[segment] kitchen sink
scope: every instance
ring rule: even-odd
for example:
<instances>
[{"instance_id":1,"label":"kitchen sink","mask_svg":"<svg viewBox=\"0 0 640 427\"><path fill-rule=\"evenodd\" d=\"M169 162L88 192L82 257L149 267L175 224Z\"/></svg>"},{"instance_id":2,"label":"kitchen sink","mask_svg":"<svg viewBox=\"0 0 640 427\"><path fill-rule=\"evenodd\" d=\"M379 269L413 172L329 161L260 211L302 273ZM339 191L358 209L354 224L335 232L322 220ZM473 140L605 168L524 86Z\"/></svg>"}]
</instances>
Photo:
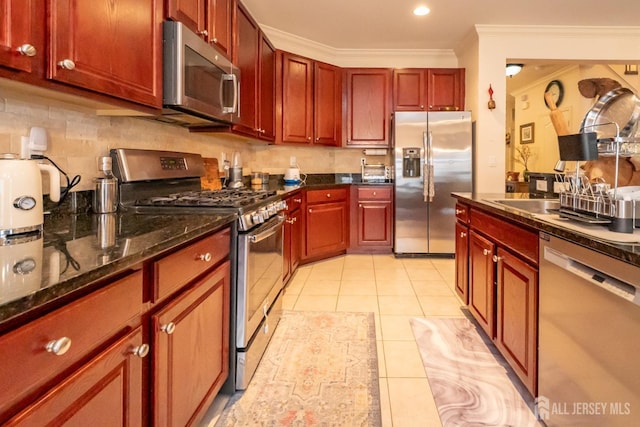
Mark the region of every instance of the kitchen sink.
<instances>
[{"instance_id":1,"label":"kitchen sink","mask_svg":"<svg viewBox=\"0 0 640 427\"><path fill-rule=\"evenodd\" d=\"M559 199L487 199L486 201L533 214L544 214L553 213L550 211L560 209L560 204Z\"/></svg>"}]
</instances>

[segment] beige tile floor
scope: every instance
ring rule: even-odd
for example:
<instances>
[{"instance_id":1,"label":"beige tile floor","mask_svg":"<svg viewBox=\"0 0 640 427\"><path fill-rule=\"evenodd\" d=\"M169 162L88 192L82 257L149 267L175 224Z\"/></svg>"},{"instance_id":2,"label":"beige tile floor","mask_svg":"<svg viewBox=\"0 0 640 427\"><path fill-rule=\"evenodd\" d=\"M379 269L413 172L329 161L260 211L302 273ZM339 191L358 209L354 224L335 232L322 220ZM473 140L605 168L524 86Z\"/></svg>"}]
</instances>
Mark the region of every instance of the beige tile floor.
<instances>
[{"instance_id":1,"label":"beige tile floor","mask_svg":"<svg viewBox=\"0 0 640 427\"><path fill-rule=\"evenodd\" d=\"M347 255L301 266L285 290L283 303L285 309L300 311L354 311L371 312L375 313L379 368L379 377L383 426L405 427L420 426L437 427L441 425L414 337L409 322L412 317L431 316L462 316L461 303L454 291L455 268L453 259L409 258L396 258L392 255Z\"/></svg>"}]
</instances>

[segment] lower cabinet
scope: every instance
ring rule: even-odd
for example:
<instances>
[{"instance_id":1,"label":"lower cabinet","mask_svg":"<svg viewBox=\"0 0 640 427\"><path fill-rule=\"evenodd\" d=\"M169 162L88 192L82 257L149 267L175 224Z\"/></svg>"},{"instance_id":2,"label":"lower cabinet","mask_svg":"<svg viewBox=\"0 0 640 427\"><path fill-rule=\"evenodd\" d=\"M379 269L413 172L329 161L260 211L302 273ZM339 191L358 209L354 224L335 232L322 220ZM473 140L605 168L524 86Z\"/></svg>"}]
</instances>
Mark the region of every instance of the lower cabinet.
<instances>
[{"instance_id":1,"label":"lower cabinet","mask_svg":"<svg viewBox=\"0 0 640 427\"><path fill-rule=\"evenodd\" d=\"M469 293L468 289L469 277L469 230L468 226L459 222L456 222L455 227L455 248L455 291L464 304L469 304Z\"/></svg>"},{"instance_id":2,"label":"lower cabinet","mask_svg":"<svg viewBox=\"0 0 640 427\"><path fill-rule=\"evenodd\" d=\"M285 199L287 207L285 214L283 256L284 263L283 270L283 283L286 284L292 277L300 262L301 256L301 245L303 229L302 228L303 223L302 216L303 192L300 191L290 196Z\"/></svg>"},{"instance_id":3,"label":"lower cabinet","mask_svg":"<svg viewBox=\"0 0 640 427\"><path fill-rule=\"evenodd\" d=\"M303 256L303 260L311 261L345 253L349 243L349 217L348 186L336 188L307 190L306 195L306 203L304 219L305 225L305 238Z\"/></svg>"},{"instance_id":4,"label":"lower cabinet","mask_svg":"<svg viewBox=\"0 0 640 427\"><path fill-rule=\"evenodd\" d=\"M173 299L167 305L151 316L151 330L153 347L152 364L153 425L164 426L176 426L197 425L227 378L229 367L229 334L230 262L227 260L210 273Z\"/></svg>"},{"instance_id":5,"label":"lower cabinet","mask_svg":"<svg viewBox=\"0 0 640 427\"><path fill-rule=\"evenodd\" d=\"M392 252L393 234L393 211L392 186L380 186L362 185L364 186L353 186L352 193L351 224L351 244L348 252L359 253L388 253Z\"/></svg>"},{"instance_id":6,"label":"lower cabinet","mask_svg":"<svg viewBox=\"0 0 640 427\"><path fill-rule=\"evenodd\" d=\"M537 381L538 267L538 236L536 231L507 220L496 217L494 213L485 212L474 207L470 211L468 250L469 298L468 306L471 313L513 369L515 373L534 397L537 392ZM460 239L459 244L465 244Z\"/></svg>"}]
</instances>

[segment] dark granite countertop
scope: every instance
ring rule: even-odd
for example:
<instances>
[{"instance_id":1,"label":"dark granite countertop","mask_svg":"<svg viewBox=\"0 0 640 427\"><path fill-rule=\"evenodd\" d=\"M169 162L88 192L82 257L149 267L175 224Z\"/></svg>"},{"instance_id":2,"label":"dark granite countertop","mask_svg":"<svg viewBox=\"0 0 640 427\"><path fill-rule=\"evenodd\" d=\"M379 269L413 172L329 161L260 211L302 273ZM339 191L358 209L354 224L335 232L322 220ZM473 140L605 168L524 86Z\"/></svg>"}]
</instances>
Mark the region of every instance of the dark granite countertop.
<instances>
[{"instance_id":1,"label":"dark granite countertop","mask_svg":"<svg viewBox=\"0 0 640 427\"><path fill-rule=\"evenodd\" d=\"M465 203L499 215L519 223L573 242L577 244L616 258L633 265L640 266L640 244L634 243L622 243L604 240L582 232L546 221L532 214L490 202L490 200L501 199L508 199L529 198L528 193L499 193L493 194L485 193L481 194L471 193L453 193L452 196Z\"/></svg>"},{"instance_id":2,"label":"dark granite countertop","mask_svg":"<svg viewBox=\"0 0 640 427\"><path fill-rule=\"evenodd\" d=\"M0 248L3 252L0 263L3 273L0 296L0 328L17 317L55 304L56 300L62 300L107 277L131 268L138 268L141 262L171 248L219 229L234 222L236 214L212 215L144 215L116 213L102 215L82 214L46 215L42 239ZM25 259L32 259L33 270L27 274L19 275L14 273L13 266Z\"/></svg>"}]
</instances>

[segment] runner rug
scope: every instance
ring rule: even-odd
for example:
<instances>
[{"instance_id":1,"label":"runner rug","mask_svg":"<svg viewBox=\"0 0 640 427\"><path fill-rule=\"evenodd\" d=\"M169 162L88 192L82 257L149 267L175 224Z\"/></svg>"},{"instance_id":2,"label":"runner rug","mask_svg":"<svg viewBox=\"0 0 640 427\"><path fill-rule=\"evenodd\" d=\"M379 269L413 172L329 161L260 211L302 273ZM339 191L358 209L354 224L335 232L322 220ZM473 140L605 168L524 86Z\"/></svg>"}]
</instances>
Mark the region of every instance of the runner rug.
<instances>
[{"instance_id":1,"label":"runner rug","mask_svg":"<svg viewBox=\"0 0 640 427\"><path fill-rule=\"evenodd\" d=\"M533 400L493 344L482 335L478 327L468 318L411 318L412 329L418 345L427 376L443 427L462 426L514 426L523 427L540 425L533 414Z\"/></svg>"},{"instance_id":2,"label":"runner rug","mask_svg":"<svg viewBox=\"0 0 640 427\"><path fill-rule=\"evenodd\" d=\"M243 392L237 393L231 398L215 426L381 426L381 421L377 355L374 318L373 313L307 312L286 311L280 321L264 356L248 388Z\"/></svg>"}]
</instances>

